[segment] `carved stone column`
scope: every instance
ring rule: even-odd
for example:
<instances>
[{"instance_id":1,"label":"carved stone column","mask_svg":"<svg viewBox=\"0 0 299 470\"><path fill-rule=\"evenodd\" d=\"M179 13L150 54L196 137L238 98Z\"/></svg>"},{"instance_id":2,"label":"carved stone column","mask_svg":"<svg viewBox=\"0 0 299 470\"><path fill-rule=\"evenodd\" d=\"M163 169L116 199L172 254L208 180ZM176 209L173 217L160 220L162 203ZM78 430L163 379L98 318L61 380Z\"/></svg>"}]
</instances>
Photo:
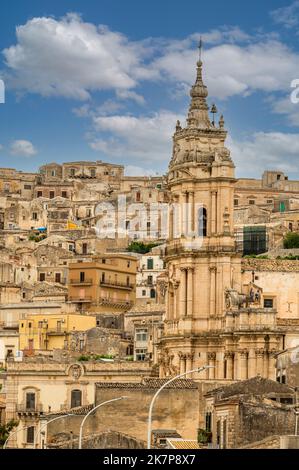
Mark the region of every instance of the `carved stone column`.
<instances>
[{"instance_id":1,"label":"carved stone column","mask_svg":"<svg viewBox=\"0 0 299 470\"><path fill-rule=\"evenodd\" d=\"M182 194L181 214L181 234L184 236L188 235L187 234L187 221L188 209L187 202L188 192L186 191L185 190Z\"/></svg>"},{"instance_id":2,"label":"carved stone column","mask_svg":"<svg viewBox=\"0 0 299 470\"><path fill-rule=\"evenodd\" d=\"M256 357L256 374L260 374L262 377L264 374L264 349L260 348L255 351Z\"/></svg>"},{"instance_id":3,"label":"carved stone column","mask_svg":"<svg viewBox=\"0 0 299 470\"><path fill-rule=\"evenodd\" d=\"M178 319L179 315L177 309L177 305L178 287L178 282L174 282L173 285L173 310L174 312L173 317L175 320Z\"/></svg>"},{"instance_id":4,"label":"carved stone column","mask_svg":"<svg viewBox=\"0 0 299 470\"><path fill-rule=\"evenodd\" d=\"M228 379L232 379L234 378L233 369L233 355L234 355L232 351L227 351L224 356L224 358L226 361L226 377L224 377Z\"/></svg>"},{"instance_id":5,"label":"carved stone column","mask_svg":"<svg viewBox=\"0 0 299 470\"><path fill-rule=\"evenodd\" d=\"M192 316L193 314L193 268L187 268L187 314L188 316Z\"/></svg>"},{"instance_id":6,"label":"carved stone column","mask_svg":"<svg viewBox=\"0 0 299 470\"><path fill-rule=\"evenodd\" d=\"M224 377L224 367L223 356L221 352L217 352L216 355L216 375L217 379L223 379Z\"/></svg>"},{"instance_id":7,"label":"carved stone column","mask_svg":"<svg viewBox=\"0 0 299 470\"><path fill-rule=\"evenodd\" d=\"M184 374L182 373L186 372L186 356L181 352L177 353L179 354L179 362L180 374Z\"/></svg>"},{"instance_id":8,"label":"carved stone column","mask_svg":"<svg viewBox=\"0 0 299 470\"><path fill-rule=\"evenodd\" d=\"M215 379L216 374L215 369L216 357L216 353L214 352L208 352L208 365L212 366L209 370L208 368L209 374L209 379Z\"/></svg>"},{"instance_id":9,"label":"carved stone column","mask_svg":"<svg viewBox=\"0 0 299 470\"><path fill-rule=\"evenodd\" d=\"M239 371L237 379L242 380L244 380L248 378L248 353L246 349L244 349L238 351L238 367Z\"/></svg>"},{"instance_id":10,"label":"carved stone column","mask_svg":"<svg viewBox=\"0 0 299 470\"><path fill-rule=\"evenodd\" d=\"M186 372L190 370L192 370L193 366L193 359L194 353L190 352L192 353L187 353L186 356ZM192 378L192 374L189 375L191 376L187 376L187 378Z\"/></svg>"},{"instance_id":11,"label":"carved stone column","mask_svg":"<svg viewBox=\"0 0 299 470\"><path fill-rule=\"evenodd\" d=\"M169 216L169 223L168 232L169 240L173 240L174 234L174 210L172 204L170 205Z\"/></svg>"},{"instance_id":12,"label":"carved stone column","mask_svg":"<svg viewBox=\"0 0 299 470\"><path fill-rule=\"evenodd\" d=\"M255 351L252 347L250 350L249 348L248 359L248 378L251 378L256 376L257 375L256 368L256 356Z\"/></svg>"},{"instance_id":13,"label":"carved stone column","mask_svg":"<svg viewBox=\"0 0 299 470\"><path fill-rule=\"evenodd\" d=\"M268 361L268 378L272 380L276 380L276 359L275 355L276 355L278 351L274 349L273 348L270 352L269 350Z\"/></svg>"},{"instance_id":14,"label":"carved stone column","mask_svg":"<svg viewBox=\"0 0 299 470\"><path fill-rule=\"evenodd\" d=\"M211 233L212 235L216 233L217 230L216 225L216 213L217 197L217 193L216 191L212 191L211 194Z\"/></svg>"},{"instance_id":15,"label":"carved stone column","mask_svg":"<svg viewBox=\"0 0 299 470\"><path fill-rule=\"evenodd\" d=\"M180 290L180 317L182 318L186 316L187 312L187 296L186 298L187 290L186 279L187 273L186 268L181 268Z\"/></svg>"},{"instance_id":16,"label":"carved stone column","mask_svg":"<svg viewBox=\"0 0 299 470\"><path fill-rule=\"evenodd\" d=\"M212 266L208 269L210 270L210 316L215 316L216 312L216 266Z\"/></svg>"},{"instance_id":17,"label":"carved stone column","mask_svg":"<svg viewBox=\"0 0 299 470\"><path fill-rule=\"evenodd\" d=\"M188 227L191 231L193 236L194 234L195 236L195 220L196 214L195 216L194 199L194 192L189 192L189 212L188 210L189 218L189 225Z\"/></svg>"}]
</instances>

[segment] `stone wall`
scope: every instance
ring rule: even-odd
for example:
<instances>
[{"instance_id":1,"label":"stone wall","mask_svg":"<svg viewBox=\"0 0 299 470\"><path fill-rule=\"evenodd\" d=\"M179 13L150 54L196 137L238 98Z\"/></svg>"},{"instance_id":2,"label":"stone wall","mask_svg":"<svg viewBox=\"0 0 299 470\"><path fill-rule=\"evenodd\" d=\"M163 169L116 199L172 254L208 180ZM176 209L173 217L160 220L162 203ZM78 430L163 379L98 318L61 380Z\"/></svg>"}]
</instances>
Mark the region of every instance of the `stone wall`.
<instances>
[{"instance_id":1,"label":"stone wall","mask_svg":"<svg viewBox=\"0 0 299 470\"><path fill-rule=\"evenodd\" d=\"M252 442L263 439L272 434L274 430L275 430L282 434L291 434L294 432L295 424L295 416L292 410L290 410L284 407L278 407L270 405L247 403L240 403L239 410L239 427L238 434L236 437L236 447L242 444L246 444Z\"/></svg>"},{"instance_id":2,"label":"stone wall","mask_svg":"<svg viewBox=\"0 0 299 470\"><path fill-rule=\"evenodd\" d=\"M283 260L269 259L247 258L242 258L242 269L246 271L246 270L263 271L294 272L299 272L299 264L297 260Z\"/></svg>"}]
</instances>

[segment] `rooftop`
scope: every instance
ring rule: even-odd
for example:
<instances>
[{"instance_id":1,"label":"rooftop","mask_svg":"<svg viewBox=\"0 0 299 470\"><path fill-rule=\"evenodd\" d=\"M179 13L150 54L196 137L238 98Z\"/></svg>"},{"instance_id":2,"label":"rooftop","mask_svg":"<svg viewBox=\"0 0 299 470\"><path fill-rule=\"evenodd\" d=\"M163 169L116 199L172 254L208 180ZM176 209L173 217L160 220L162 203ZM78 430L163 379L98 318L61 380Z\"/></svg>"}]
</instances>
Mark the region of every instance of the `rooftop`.
<instances>
[{"instance_id":1,"label":"rooftop","mask_svg":"<svg viewBox=\"0 0 299 470\"><path fill-rule=\"evenodd\" d=\"M169 380L169 378L164 379L154 378L145 378L140 382L135 383L131 382L100 382L96 383L96 388L106 388L115 389L113 388L122 389L132 389L136 390L149 389L156 389L160 388L163 384ZM164 388L171 389L197 389L197 385L193 380L189 379L178 379L173 382Z\"/></svg>"}]
</instances>

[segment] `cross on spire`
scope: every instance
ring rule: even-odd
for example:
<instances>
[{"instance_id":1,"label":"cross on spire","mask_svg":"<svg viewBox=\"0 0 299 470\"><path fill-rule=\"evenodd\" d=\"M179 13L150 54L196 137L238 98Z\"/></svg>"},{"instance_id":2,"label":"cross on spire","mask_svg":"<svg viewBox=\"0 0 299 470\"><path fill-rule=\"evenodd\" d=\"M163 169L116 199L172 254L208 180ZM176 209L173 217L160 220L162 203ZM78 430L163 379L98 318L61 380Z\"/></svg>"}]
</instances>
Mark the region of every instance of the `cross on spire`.
<instances>
[{"instance_id":1,"label":"cross on spire","mask_svg":"<svg viewBox=\"0 0 299 470\"><path fill-rule=\"evenodd\" d=\"M202 51L203 45L202 36L200 36L198 47L199 49L199 59L201 62L202 55Z\"/></svg>"}]
</instances>

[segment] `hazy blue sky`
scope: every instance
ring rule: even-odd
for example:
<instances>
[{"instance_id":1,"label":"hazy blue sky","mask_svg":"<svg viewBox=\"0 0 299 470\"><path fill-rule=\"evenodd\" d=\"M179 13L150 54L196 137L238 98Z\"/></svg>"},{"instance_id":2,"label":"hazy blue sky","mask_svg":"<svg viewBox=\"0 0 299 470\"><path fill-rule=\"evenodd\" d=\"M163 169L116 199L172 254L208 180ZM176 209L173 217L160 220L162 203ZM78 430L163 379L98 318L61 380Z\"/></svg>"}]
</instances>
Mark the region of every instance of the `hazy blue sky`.
<instances>
[{"instance_id":1,"label":"hazy blue sky","mask_svg":"<svg viewBox=\"0 0 299 470\"><path fill-rule=\"evenodd\" d=\"M298 160L299 150L299 105L291 102L291 81L299 77L299 2L267 1L242 2L238 1L162 0L102 0L98 1L36 0L19 1L13 0L0 5L0 41L1 55L0 76L6 84L6 103L0 105L0 165L31 171L47 161L100 160L126 164L127 174L152 174L165 172L171 155L171 138L176 120L185 118L189 101L189 89L194 80L198 38L202 35L204 40L204 79L209 88L209 104L215 102L219 111L224 114L226 126L229 131L228 144L237 167L237 176L259 176L264 169L282 169L291 177L299 178Z\"/></svg>"}]
</instances>

